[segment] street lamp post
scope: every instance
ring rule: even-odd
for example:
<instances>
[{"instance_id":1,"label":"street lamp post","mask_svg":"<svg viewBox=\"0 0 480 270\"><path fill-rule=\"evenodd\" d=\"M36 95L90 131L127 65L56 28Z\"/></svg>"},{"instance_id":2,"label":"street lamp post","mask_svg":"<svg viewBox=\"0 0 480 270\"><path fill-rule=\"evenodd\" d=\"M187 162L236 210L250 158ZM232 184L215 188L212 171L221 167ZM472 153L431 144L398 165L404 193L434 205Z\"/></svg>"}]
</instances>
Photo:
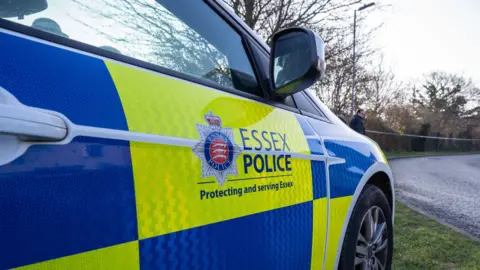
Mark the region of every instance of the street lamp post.
<instances>
[{"instance_id":1,"label":"street lamp post","mask_svg":"<svg viewBox=\"0 0 480 270\"><path fill-rule=\"evenodd\" d=\"M352 61L353 59L352 68L352 93L351 112L351 116L355 115L354 114L355 102L355 98L356 68L356 57L355 53L356 41L356 15L357 9L355 10L354 11L354 16L353 37L353 52ZM358 12L359 11L363 10L372 6L376 4L372 1L371 3L363 5L362 7L358 8Z\"/></svg>"}]
</instances>

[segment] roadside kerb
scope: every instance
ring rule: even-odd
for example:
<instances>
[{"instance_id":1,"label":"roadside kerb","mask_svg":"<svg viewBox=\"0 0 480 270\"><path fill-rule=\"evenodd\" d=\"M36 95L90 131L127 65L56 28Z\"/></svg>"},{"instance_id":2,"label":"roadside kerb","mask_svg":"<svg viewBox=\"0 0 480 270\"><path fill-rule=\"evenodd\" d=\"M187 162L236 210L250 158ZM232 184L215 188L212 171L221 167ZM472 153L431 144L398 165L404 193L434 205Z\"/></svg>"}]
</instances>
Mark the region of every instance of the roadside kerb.
<instances>
[{"instance_id":1,"label":"roadside kerb","mask_svg":"<svg viewBox=\"0 0 480 270\"><path fill-rule=\"evenodd\" d=\"M475 152L471 153L466 152L464 153L454 153L436 154L417 155L393 156L387 156L387 160L403 159L410 158L432 157L453 156L472 155L478 155L480 154L479 152Z\"/></svg>"}]
</instances>

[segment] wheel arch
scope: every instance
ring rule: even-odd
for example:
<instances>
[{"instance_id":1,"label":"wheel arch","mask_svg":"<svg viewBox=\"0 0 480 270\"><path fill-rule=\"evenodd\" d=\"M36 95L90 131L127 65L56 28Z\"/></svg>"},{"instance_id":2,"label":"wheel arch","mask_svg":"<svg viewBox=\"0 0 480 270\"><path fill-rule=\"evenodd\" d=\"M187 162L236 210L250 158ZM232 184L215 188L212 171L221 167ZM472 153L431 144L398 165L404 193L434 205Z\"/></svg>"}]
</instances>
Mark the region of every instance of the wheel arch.
<instances>
[{"instance_id":1,"label":"wheel arch","mask_svg":"<svg viewBox=\"0 0 480 270\"><path fill-rule=\"evenodd\" d=\"M395 204L395 200L394 183L393 176L389 166L386 163L379 162L372 165L365 173L356 188L343 223L341 234L337 247L334 269L338 269L339 260L343 246L346 230L352 214L354 208L358 200L361 193L364 189L366 184L370 184L374 185L378 187L383 191L386 196L391 208L392 212L392 225L394 222Z\"/></svg>"},{"instance_id":2,"label":"wheel arch","mask_svg":"<svg viewBox=\"0 0 480 270\"><path fill-rule=\"evenodd\" d=\"M370 184L375 186L382 190L382 191L385 195L386 196L389 203L391 209L393 214L394 196L394 194L392 185L391 185L389 176L384 172L382 171L378 171L370 177L366 183L366 184Z\"/></svg>"}]
</instances>

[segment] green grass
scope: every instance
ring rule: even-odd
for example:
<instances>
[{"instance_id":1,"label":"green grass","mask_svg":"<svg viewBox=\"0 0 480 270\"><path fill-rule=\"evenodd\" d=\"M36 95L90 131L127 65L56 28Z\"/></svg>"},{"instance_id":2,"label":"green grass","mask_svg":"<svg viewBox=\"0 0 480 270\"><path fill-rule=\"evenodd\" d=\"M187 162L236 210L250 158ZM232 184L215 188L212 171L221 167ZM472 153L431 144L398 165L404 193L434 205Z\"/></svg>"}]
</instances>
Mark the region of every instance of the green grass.
<instances>
[{"instance_id":1,"label":"green grass","mask_svg":"<svg viewBox=\"0 0 480 270\"><path fill-rule=\"evenodd\" d=\"M396 207L394 243L393 269L480 269L480 244L445 226L414 211L402 204L397 202Z\"/></svg>"},{"instance_id":2,"label":"green grass","mask_svg":"<svg viewBox=\"0 0 480 270\"><path fill-rule=\"evenodd\" d=\"M432 151L430 152L385 152L386 157L389 158L387 157L414 156L420 156L439 155L443 155L462 154L480 154L480 151L462 152L453 152L455 151L447 152L436 152Z\"/></svg>"}]
</instances>

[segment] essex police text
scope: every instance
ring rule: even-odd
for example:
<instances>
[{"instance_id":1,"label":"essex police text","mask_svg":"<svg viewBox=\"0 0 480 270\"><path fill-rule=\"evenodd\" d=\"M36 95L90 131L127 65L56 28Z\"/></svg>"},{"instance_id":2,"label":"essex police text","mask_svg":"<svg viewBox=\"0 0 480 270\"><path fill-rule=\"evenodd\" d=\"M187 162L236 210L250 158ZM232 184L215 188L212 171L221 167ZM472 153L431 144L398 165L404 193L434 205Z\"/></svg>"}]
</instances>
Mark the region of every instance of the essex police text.
<instances>
[{"instance_id":1,"label":"essex police text","mask_svg":"<svg viewBox=\"0 0 480 270\"><path fill-rule=\"evenodd\" d=\"M243 128L239 128L244 150L285 151L291 151L287 143L287 135L275 132L271 132L254 130L250 130ZM258 173L266 172L287 171L291 171L291 155L264 155L260 154L252 155L245 153L243 157L244 169L244 173L247 175L252 168Z\"/></svg>"}]
</instances>

